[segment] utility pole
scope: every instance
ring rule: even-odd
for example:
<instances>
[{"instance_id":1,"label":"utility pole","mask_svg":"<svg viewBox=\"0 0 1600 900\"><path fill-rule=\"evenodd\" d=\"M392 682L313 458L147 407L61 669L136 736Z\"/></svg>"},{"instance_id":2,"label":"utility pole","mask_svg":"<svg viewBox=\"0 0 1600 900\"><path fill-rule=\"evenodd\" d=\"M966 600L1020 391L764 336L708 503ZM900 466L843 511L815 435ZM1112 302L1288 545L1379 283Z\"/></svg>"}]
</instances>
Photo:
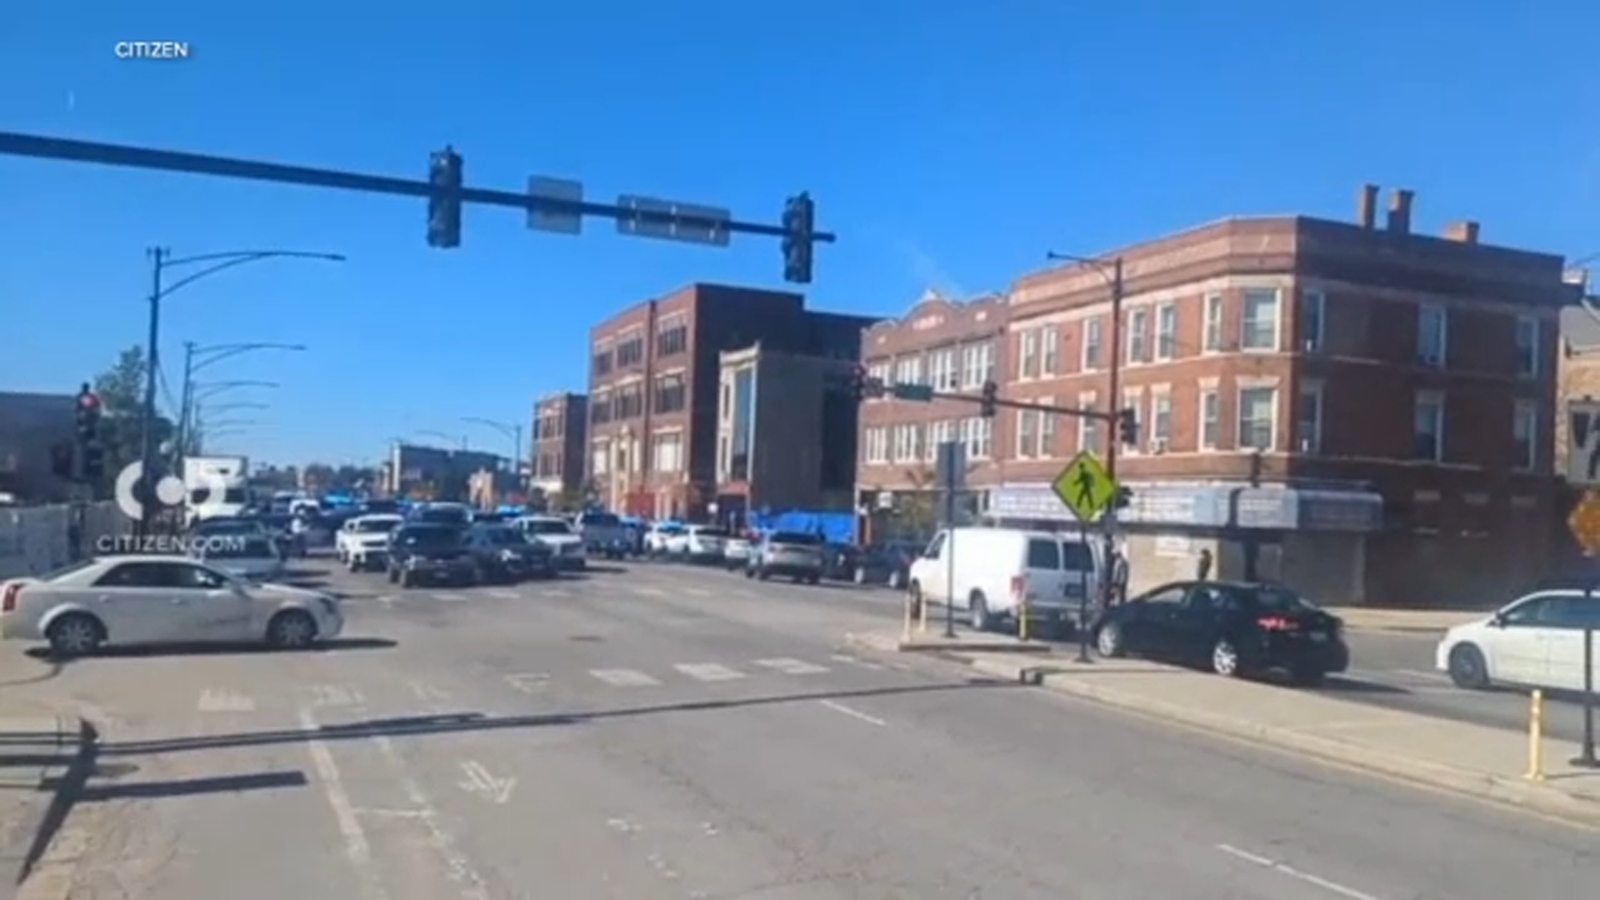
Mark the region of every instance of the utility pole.
<instances>
[{"instance_id":1,"label":"utility pole","mask_svg":"<svg viewBox=\"0 0 1600 900\"><path fill-rule=\"evenodd\" d=\"M1120 409L1121 369L1123 352L1122 343L1122 311L1124 296L1124 260L1120 255L1112 261L1111 284L1111 319L1110 340L1112 351L1108 374L1109 408L1114 412ZM1118 568L1115 562L1115 535L1117 528L1117 503L1112 503L1101 516L1104 532L1104 557L1107 567L1106 577L1102 579L1103 608L1109 608L1112 600ZM1107 431L1106 471L1115 484L1117 474L1118 446L1122 438L1114 424ZM1114 417L1113 423L1121 420Z\"/></svg>"},{"instance_id":2,"label":"utility pole","mask_svg":"<svg viewBox=\"0 0 1600 900\"><path fill-rule=\"evenodd\" d=\"M144 489L140 501L141 516L139 524L139 535L148 535L155 510L154 489L159 477L156 473L156 391L159 361L159 334L160 306L163 293L162 279L164 265L171 251L158 247L152 247L147 252L152 262L152 285L149 300L147 347L147 366L141 415L142 420L140 461L141 465L140 483Z\"/></svg>"}]
</instances>

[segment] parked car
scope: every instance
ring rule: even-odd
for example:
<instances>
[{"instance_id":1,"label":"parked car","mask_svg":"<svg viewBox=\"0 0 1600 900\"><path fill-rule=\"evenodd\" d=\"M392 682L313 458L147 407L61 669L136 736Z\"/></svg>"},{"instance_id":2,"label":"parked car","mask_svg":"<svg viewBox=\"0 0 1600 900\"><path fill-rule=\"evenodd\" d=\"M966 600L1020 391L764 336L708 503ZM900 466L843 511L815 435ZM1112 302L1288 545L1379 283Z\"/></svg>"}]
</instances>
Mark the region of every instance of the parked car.
<instances>
[{"instance_id":1,"label":"parked car","mask_svg":"<svg viewBox=\"0 0 1600 900\"><path fill-rule=\"evenodd\" d=\"M628 551L629 543L627 531L620 518L616 514L605 512L588 512L578 516L575 526L590 553L602 555L607 559L618 560L624 558Z\"/></svg>"},{"instance_id":2,"label":"parked car","mask_svg":"<svg viewBox=\"0 0 1600 900\"><path fill-rule=\"evenodd\" d=\"M374 514L354 517L346 521L343 527L336 535L336 554L340 562L353 572L387 567L387 554L393 531L404 523L404 518L396 514Z\"/></svg>"},{"instance_id":3,"label":"parked car","mask_svg":"<svg viewBox=\"0 0 1600 900\"><path fill-rule=\"evenodd\" d=\"M741 571L747 568L756 542L760 541L760 535L749 532L732 534L724 541L723 552L724 564L729 571Z\"/></svg>"},{"instance_id":4,"label":"parked car","mask_svg":"<svg viewBox=\"0 0 1600 900\"><path fill-rule=\"evenodd\" d=\"M189 548L194 557L235 578L248 581L268 581L282 578L287 570L285 560L270 536L263 533L210 538L192 543Z\"/></svg>"},{"instance_id":5,"label":"parked car","mask_svg":"<svg viewBox=\"0 0 1600 900\"><path fill-rule=\"evenodd\" d=\"M672 537L685 535L685 529L682 524L674 522L658 522L651 525L643 537L643 545L645 555L652 558L660 558L669 554Z\"/></svg>"},{"instance_id":6,"label":"parked car","mask_svg":"<svg viewBox=\"0 0 1600 900\"><path fill-rule=\"evenodd\" d=\"M340 635L345 621L337 599L325 593L287 586L251 584L235 578L209 564L181 556L107 556L79 562L43 576L0 583L0 636L13 640L48 641L55 655L70 657L91 653L105 643L128 645L152 643L261 641L280 648L300 648Z\"/></svg>"},{"instance_id":7,"label":"parked car","mask_svg":"<svg viewBox=\"0 0 1600 900\"><path fill-rule=\"evenodd\" d=\"M448 525L464 528L472 524L473 510L464 504L452 502L430 502L412 508L406 515L407 522Z\"/></svg>"},{"instance_id":8,"label":"parked car","mask_svg":"<svg viewBox=\"0 0 1600 900\"><path fill-rule=\"evenodd\" d=\"M477 568L477 581L513 582L528 577L555 577L557 573L552 550L544 543L531 540L519 529L499 524L479 524L467 530L465 537L466 547Z\"/></svg>"},{"instance_id":9,"label":"parked car","mask_svg":"<svg viewBox=\"0 0 1600 900\"><path fill-rule=\"evenodd\" d=\"M520 517L511 524L520 530L525 536L550 548L557 568L566 571L583 571L587 566L586 549L583 539L566 519L551 515L533 515Z\"/></svg>"},{"instance_id":10,"label":"parked car","mask_svg":"<svg viewBox=\"0 0 1600 900\"><path fill-rule=\"evenodd\" d=\"M455 525L411 522L399 527L391 538L387 567L388 582L408 588L424 583L467 585L476 583L476 567L465 546L463 529Z\"/></svg>"},{"instance_id":11,"label":"parked car","mask_svg":"<svg viewBox=\"0 0 1600 900\"><path fill-rule=\"evenodd\" d=\"M1077 535L1009 528L962 527L938 532L921 555L909 566L908 589L914 614L925 600L950 601L956 610L964 610L973 629L983 631L1014 623L1025 607L1030 620L1042 619L1058 630L1079 622L1082 597L1094 598L1104 569L1100 544L1084 543Z\"/></svg>"},{"instance_id":12,"label":"parked car","mask_svg":"<svg viewBox=\"0 0 1600 900\"><path fill-rule=\"evenodd\" d=\"M833 580L849 581L853 580L859 557L859 549L851 544L825 541L823 545L824 577Z\"/></svg>"},{"instance_id":13,"label":"parked car","mask_svg":"<svg viewBox=\"0 0 1600 900\"><path fill-rule=\"evenodd\" d=\"M1343 638L1343 622L1282 585L1210 581L1168 583L1108 609L1093 625L1095 645L1102 655L1112 657L1129 653L1176 663L1205 666L1220 675L1236 677L1272 670L1286 671L1300 685L1318 685L1328 673L1346 671L1350 653Z\"/></svg>"},{"instance_id":14,"label":"parked car","mask_svg":"<svg viewBox=\"0 0 1600 900\"><path fill-rule=\"evenodd\" d=\"M779 532L767 533L754 549L746 569L746 576L764 581L774 576L791 578L797 583L819 584L824 575L823 539L815 534L799 532Z\"/></svg>"},{"instance_id":15,"label":"parked car","mask_svg":"<svg viewBox=\"0 0 1600 900\"><path fill-rule=\"evenodd\" d=\"M683 560L691 563L700 564L712 563L721 564L724 559L724 543L729 533L724 529L711 525L689 525L685 530L681 547L680 555Z\"/></svg>"},{"instance_id":16,"label":"parked car","mask_svg":"<svg viewBox=\"0 0 1600 900\"><path fill-rule=\"evenodd\" d=\"M851 578L858 584L884 585L896 589L904 589L909 582L908 576L911 565L920 555L927 542L891 541L864 547L856 556L856 566Z\"/></svg>"},{"instance_id":17,"label":"parked car","mask_svg":"<svg viewBox=\"0 0 1600 900\"><path fill-rule=\"evenodd\" d=\"M1552 580L1558 586L1525 594L1484 618L1450 628L1436 647L1436 667L1461 688L1482 689L1501 684L1577 692L1584 691L1584 628L1600 632L1600 594L1586 594L1581 579ZM1596 640L1591 654L1597 668L1595 679L1600 682L1600 640Z\"/></svg>"}]
</instances>

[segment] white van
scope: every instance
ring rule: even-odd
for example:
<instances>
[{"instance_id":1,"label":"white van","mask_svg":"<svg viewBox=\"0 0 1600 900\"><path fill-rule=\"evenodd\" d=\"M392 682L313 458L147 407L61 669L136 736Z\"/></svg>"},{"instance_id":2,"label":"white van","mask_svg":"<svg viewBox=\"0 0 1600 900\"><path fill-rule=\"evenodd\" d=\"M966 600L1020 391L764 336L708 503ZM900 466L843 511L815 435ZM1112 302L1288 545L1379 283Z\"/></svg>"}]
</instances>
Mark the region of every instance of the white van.
<instances>
[{"instance_id":1,"label":"white van","mask_svg":"<svg viewBox=\"0 0 1600 900\"><path fill-rule=\"evenodd\" d=\"M1078 533L1057 533L1006 528L961 527L939 532L909 570L908 587L914 606L925 600L942 604L950 597L956 610L964 610L974 630L991 630L1004 620L1014 620L1025 601L1030 620L1043 618L1057 625L1078 620L1081 598L1087 596L1092 607L1105 572L1103 543L1092 536L1087 546ZM953 570L953 592L949 580Z\"/></svg>"}]
</instances>

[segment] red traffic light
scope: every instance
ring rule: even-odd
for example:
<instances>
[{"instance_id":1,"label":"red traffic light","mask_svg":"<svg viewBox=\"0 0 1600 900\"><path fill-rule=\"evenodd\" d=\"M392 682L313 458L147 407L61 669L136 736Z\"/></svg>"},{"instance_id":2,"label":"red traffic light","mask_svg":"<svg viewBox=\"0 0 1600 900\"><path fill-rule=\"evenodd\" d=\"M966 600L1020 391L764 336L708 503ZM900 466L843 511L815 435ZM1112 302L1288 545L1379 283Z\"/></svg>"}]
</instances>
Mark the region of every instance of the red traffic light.
<instances>
[{"instance_id":1,"label":"red traffic light","mask_svg":"<svg viewBox=\"0 0 1600 900\"><path fill-rule=\"evenodd\" d=\"M100 398L91 392L80 394L78 401L79 406L87 409L98 408L101 404Z\"/></svg>"}]
</instances>

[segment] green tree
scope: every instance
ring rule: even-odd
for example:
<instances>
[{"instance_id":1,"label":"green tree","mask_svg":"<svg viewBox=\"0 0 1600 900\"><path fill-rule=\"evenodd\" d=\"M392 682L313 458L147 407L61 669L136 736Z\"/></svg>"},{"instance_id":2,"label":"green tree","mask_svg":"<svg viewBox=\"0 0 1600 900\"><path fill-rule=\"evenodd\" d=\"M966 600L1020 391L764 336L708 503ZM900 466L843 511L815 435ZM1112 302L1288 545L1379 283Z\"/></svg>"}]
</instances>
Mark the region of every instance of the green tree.
<instances>
[{"instance_id":1,"label":"green tree","mask_svg":"<svg viewBox=\"0 0 1600 900\"><path fill-rule=\"evenodd\" d=\"M122 351L114 365L94 378L93 386L102 403L100 438L104 451L104 483L96 486L99 490L109 491L120 471L140 458L142 450L142 405L147 367L143 349L137 345ZM170 419L157 417L155 435L158 444L171 439L175 430Z\"/></svg>"}]
</instances>

